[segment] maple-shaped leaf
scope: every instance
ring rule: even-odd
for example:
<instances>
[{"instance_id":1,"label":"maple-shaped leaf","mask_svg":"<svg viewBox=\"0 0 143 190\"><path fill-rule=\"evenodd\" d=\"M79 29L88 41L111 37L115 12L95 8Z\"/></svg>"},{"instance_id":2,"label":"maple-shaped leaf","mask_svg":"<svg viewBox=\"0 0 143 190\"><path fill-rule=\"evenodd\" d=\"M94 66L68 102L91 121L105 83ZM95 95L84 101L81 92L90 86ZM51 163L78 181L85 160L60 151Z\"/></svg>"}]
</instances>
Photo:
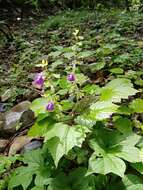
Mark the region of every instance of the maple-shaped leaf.
<instances>
[{"instance_id":1,"label":"maple-shaped leaf","mask_svg":"<svg viewBox=\"0 0 143 190\"><path fill-rule=\"evenodd\" d=\"M113 173L123 177L125 172L126 166L123 160L126 160L133 163L141 161L139 148L135 147L135 146L140 139L140 136L139 136L135 134L131 134L127 136L122 134L117 131L112 131L105 129L97 129L94 136L95 138L90 141L90 145L93 150L95 151L91 156L89 160L89 166L87 174L96 173L104 174Z\"/></svg>"},{"instance_id":2,"label":"maple-shaped leaf","mask_svg":"<svg viewBox=\"0 0 143 190\"><path fill-rule=\"evenodd\" d=\"M45 135L45 141L47 141L47 144L48 148L50 151L54 160L56 166L57 166L60 159L64 154L68 154L69 150L71 150L74 146L78 146L80 147L86 136L86 133L90 131L89 130L87 127L79 125L70 126L66 124L60 123L56 123L56 124L50 127Z\"/></svg>"},{"instance_id":3,"label":"maple-shaped leaf","mask_svg":"<svg viewBox=\"0 0 143 190\"><path fill-rule=\"evenodd\" d=\"M115 79L109 82L106 86L102 88L101 93L101 95L100 100L103 101L120 102L122 98L123 99L128 99L129 96L133 96L134 95L138 92L137 90L133 88L133 85L130 80L121 78L117 78L119 79Z\"/></svg>"},{"instance_id":4,"label":"maple-shaped leaf","mask_svg":"<svg viewBox=\"0 0 143 190\"><path fill-rule=\"evenodd\" d=\"M16 168L14 172L12 174L10 178L9 184L8 185L9 189L12 189L16 187L22 186L23 190L27 190L33 180L33 176L36 175L35 181L36 180L38 176L38 179L42 178L43 180L42 186L44 187L44 185L48 182L51 170L51 166L50 163L45 162L45 160L43 155L43 151L42 149L38 149L36 150L30 151L25 153L23 159L23 163L24 161L25 166L23 166Z\"/></svg>"}]
</instances>

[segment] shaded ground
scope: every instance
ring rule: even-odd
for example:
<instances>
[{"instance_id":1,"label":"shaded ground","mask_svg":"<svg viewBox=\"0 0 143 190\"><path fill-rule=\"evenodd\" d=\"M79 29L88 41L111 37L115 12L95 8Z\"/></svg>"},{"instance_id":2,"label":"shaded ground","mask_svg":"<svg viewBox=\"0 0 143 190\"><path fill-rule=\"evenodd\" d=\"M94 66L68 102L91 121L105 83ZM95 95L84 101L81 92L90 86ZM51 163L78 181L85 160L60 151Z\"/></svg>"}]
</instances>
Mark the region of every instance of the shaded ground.
<instances>
[{"instance_id":1,"label":"shaded ground","mask_svg":"<svg viewBox=\"0 0 143 190\"><path fill-rule=\"evenodd\" d=\"M84 36L84 50L94 50L101 47L99 54L95 57L91 57L85 58L86 63L91 64L98 61L104 60L106 63L102 65L100 69L95 70L95 72L89 72L89 75L99 81L105 77L110 73L106 72L105 76L104 75L106 68L108 68L108 62L110 62L111 68L120 67L126 70L132 69L136 72L136 65L140 71L142 67L142 62L143 54L142 50L143 46L143 31L143 24L142 22L143 14L135 12L131 13L127 13L119 10L114 11L110 10L110 12L105 10L97 12L93 12L84 10L80 11L69 11L59 14L56 16L49 16L44 13L35 14L29 12L23 15L22 21L19 16L20 12L19 10L11 15L6 11L1 14L1 20L5 20L10 28L10 31L14 39L13 41L0 48L0 79L2 100L7 109L18 102L28 99L31 100L39 95L34 91L31 85L32 77L31 73L35 73L43 69L34 65L38 64L43 58L49 60L49 63L55 59L47 57L50 52L54 51L53 47L58 45L66 47L72 44L72 32L77 28L79 29L82 36ZM109 52L103 52L108 48ZM141 75L138 80L142 80ZM114 47L116 43L117 47ZM85 72L87 72L85 68Z\"/></svg>"}]
</instances>

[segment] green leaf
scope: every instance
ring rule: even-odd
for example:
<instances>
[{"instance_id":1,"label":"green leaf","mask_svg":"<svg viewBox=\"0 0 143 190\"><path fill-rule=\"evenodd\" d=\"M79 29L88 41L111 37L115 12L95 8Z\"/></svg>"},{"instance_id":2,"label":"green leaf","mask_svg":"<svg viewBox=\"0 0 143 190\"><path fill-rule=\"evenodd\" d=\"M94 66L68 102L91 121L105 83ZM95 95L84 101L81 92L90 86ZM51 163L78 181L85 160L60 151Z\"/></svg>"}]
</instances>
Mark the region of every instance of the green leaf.
<instances>
[{"instance_id":1,"label":"green leaf","mask_svg":"<svg viewBox=\"0 0 143 190\"><path fill-rule=\"evenodd\" d=\"M96 93L97 95L99 92L100 87L96 85L92 84L93 85L89 84L85 86L84 85L83 92L84 92L88 95L91 95Z\"/></svg>"},{"instance_id":2,"label":"green leaf","mask_svg":"<svg viewBox=\"0 0 143 190\"><path fill-rule=\"evenodd\" d=\"M64 57L68 59L70 59L75 56L75 53L73 52L67 52L63 54Z\"/></svg>"},{"instance_id":3,"label":"green leaf","mask_svg":"<svg viewBox=\"0 0 143 190\"><path fill-rule=\"evenodd\" d=\"M132 109L125 105L121 105L118 109L117 112L120 114L126 115L130 115L132 113Z\"/></svg>"},{"instance_id":4,"label":"green leaf","mask_svg":"<svg viewBox=\"0 0 143 190\"><path fill-rule=\"evenodd\" d=\"M135 101L134 99L132 103L131 101L130 108L132 108L135 112L139 113L143 113L143 99L135 99Z\"/></svg>"},{"instance_id":5,"label":"green leaf","mask_svg":"<svg viewBox=\"0 0 143 190\"><path fill-rule=\"evenodd\" d=\"M92 73L96 73L95 72L104 68L106 64L106 62L96 62L98 63L93 63L89 65L88 66Z\"/></svg>"},{"instance_id":6,"label":"green leaf","mask_svg":"<svg viewBox=\"0 0 143 190\"><path fill-rule=\"evenodd\" d=\"M37 172L37 175L35 179L35 185L38 187L44 187L44 185L49 185L51 181L51 178L49 178L49 174L47 172L46 175L41 175L40 171L38 174Z\"/></svg>"},{"instance_id":7,"label":"green leaf","mask_svg":"<svg viewBox=\"0 0 143 190\"><path fill-rule=\"evenodd\" d=\"M46 188L42 187L35 187L37 186L34 187L30 190L44 190Z\"/></svg>"},{"instance_id":8,"label":"green leaf","mask_svg":"<svg viewBox=\"0 0 143 190\"><path fill-rule=\"evenodd\" d=\"M21 157L19 155L11 156L2 156L1 154L0 159L0 175L5 172L5 171L10 169L11 165L17 161L15 160L21 160Z\"/></svg>"},{"instance_id":9,"label":"green leaf","mask_svg":"<svg viewBox=\"0 0 143 190\"><path fill-rule=\"evenodd\" d=\"M116 155L117 156L124 159L124 160L128 160L127 161L132 163L139 162L141 161L140 150L136 147L135 146L139 141L141 138L141 137L133 133L129 135L125 135L124 140L121 141L123 142L118 143L122 146L122 150L118 152L115 153Z\"/></svg>"},{"instance_id":10,"label":"green leaf","mask_svg":"<svg viewBox=\"0 0 143 190\"><path fill-rule=\"evenodd\" d=\"M37 150L30 151L24 154L24 156L23 161L26 166L23 166L19 167L16 169L15 170L11 177L8 185L9 187L9 189L13 189L13 188L21 185L22 186L24 190L26 190L31 183L35 174L39 176L40 174L40 176L44 176L46 170L46 178L43 180L48 179L50 171L51 171L50 168L51 166L44 161L44 157L41 149L37 149ZM44 180L43 183L45 182ZM39 178L41 177L37 177Z\"/></svg>"},{"instance_id":11,"label":"green leaf","mask_svg":"<svg viewBox=\"0 0 143 190\"><path fill-rule=\"evenodd\" d=\"M117 44L106 44L96 50L97 55L100 55L98 56L103 55L109 55L115 51L118 46Z\"/></svg>"},{"instance_id":12,"label":"green leaf","mask_svg":"<svg viewBox=\"0 0 143 190\"><path fill-rule=\"evenodd\" d=\"M40 125L37 123L35 123L30 129L28 132L28 136L33 137L39 136L43 136L46 131L47 127L47 124L43 126L44 125Z\"/></svg>"},{"instance_id":13,"label":"green leaf","mask_svg":"<svg viewBox=\"0 0 143 190\"><path fill-rule=\"evenodd\" d=\"M84 168L76 168L78 169L74 169L73 171L66 175L63 173L58 173L58 175L53 179L52 179L51 183L48 188L48 190L79 190L97 190L95 186L94 178L91 179L91 175L89 179L89 177L85 177L86 171L86 169Z\"/></svg>"},{"instance_id":14,"label":"green leaf","mask_svg":"<svg viewBox=\"0 0 143 190\"><path fill-rule=\"evenodd\" d=\"M62 89L58 91L57 94L62 95L66 95L68 93L68 89Z\"/></svg>"},{"instance_id":15,"label":"green leaf","mask_svg":"<svg viewBox=\"0 0 143 190\"><path fill-rule=\"evenodd\" d=\"M58 174L55 178L52 179L51 183L48 188L48 190L71 190L71 188L69 186L68 181L68 177L63 173Z\"/></svg>"},{"instance_id":16,"label":"green leaf","mask_svg":"<svg viewBox=\"0 0 143 190\"><path fill-rule=\"evenodd\" d=\"M66 77L62 77L64 78L59 79L58 83L59 83L60 88L65 89L63 90L68 89L69 90L72 85L73 84L69 83Z\"/></svg>"},{"instance_id":17,"label":"green leaf","mask_svg":"<svg viewBox=\"0 0 143 190\"><path fill-rule=\"evenodd\" d=\"M76 79L76 82L80 85L82 85L87 79L87 78L84 74L80 73L81 74L77 74L75 75Z\"/></svg>"},{"instance_id":18,"label":"green leaf","mask_svg":"<svg viewBox=\"0 0 143 190\"><path fill-rule=\"evenodd\" d=\"M115 79L110 82L104 87L103 87L101 91L101 95L100 100L103 101L120 102L122 98L123 99L128 99L129 96L131 96L135 95L138 91L135 89L133 87L132 83L129 81L131 80L119 78L117 79Z\"/></svg>"},{"instance_id":19,"label":"green leaf","mask_svg":"<svg viewBox=\"0 0 143 190\"><path fill-rule=\"evenodd\" d=\"M121 177L125 176L124 175L124 174L126 167L125 163L119 158L110 154L105 154L103 158L97 158L95 154L94 154L90 157L89 162L89 166L88 170L87 175L94 173L98 173L106 175L106 174L113 173L119 175Z\"/></svg>"},{"instance_id":20,"label":"green leaf","mask_svg":"<svg viewBox=\"0 0 143 190\"><path fill-rule=\"evenodd\" d=\"M72 101L68 100L63 100L60 102L62 106L62 108L64 111L72 109L74 104Z\"/></svg>"},{"instance_id":21,"label":"green leaf","mask_svg":"<svg viewBox=\"0 0 143 190\"><path fill-rule=\"evenodd\" d=\"M47 132L47 128L55 122L49 117L47 118L42 119L44 120L36 121L36 122L30 129L28 132L28 136L34 137L38 136L36 137L41 137L42 136Z\"/></svg>"},{"instance_id":22,"label":"green leaf","mask_svg":"<svg viewBox=\"0 0 143 190\"><path fill-rule=\"evenodd\" d=\"M62 52L60 51L54 51L56 52L52 52L47 56L55 58L59 56Z\"/></svg>"},{"instance_id":23,"label":"green leaf","mask_svg":"<svg viewBox=\"0 0 143 190\"><path fill-rule=\"evenodd\" d=\"M135 83L137 85L143 87L143 80L136 80Z\"/></svg>"},{"instance_id":24,"label":"green leaf","mask_svg":"<svg viewBox=\"0 0 143 190\"><path fill-rule=\"evenodd\" d=\"M124 70L121 68L112 68L114 69L110 69L110 72L114 74L123 74Z\"/></svg>"},{"instance_id":25,"label":"green leaf","mask_svg":"<svg viewBox=\"0 0 143 190\"><path fill-rule=\"evenodd\" d=\"M121 132L125 134L133 132L132 131L132 122L127 118L119 117L115 122L115 127Z\"/></svg>"},{"instance_id":26,"label":"green leaf","mask_svg":"<svg viewBox=\"0 0 143 190\"><path fill-rule=\"evenodd\" d=\"M35 170L32 170L34 168L31 168L21 167L17 169L20 169L19 172L18 171L18 170L15 171L18 172L17 174L16 172L16 175L11 177L9 184L9 189L13 189L13 188L21 185L23 188L25 190L27 189L31 182L34 174L35 172Z\"/></svg>"},{"instance_id":27,"label":"green leaf","mask_svg":"<svg viewBox=\"0 0 143 190\"><path fill-rule=\"evenodd\" d=\"M49 98L38 98L36 99L32 102L31 109L35 114L35 116L37 116L42 113L46 113L47 112L46 109L46 105L48 104L49 100Z\"/></svg>"},{"instance_id":28,"label":"green leaf","mask_svg":"<svg viewBox=\"0 0 143 190\"><path fill-rule=\"evenodd\" d=\"M133 134L128 135L123 135L117 131L112 131L105 129L96 129L94 136L94 137L95 138L90 141L90 147L95 151L92 155L89 161L89 165L88 174L95 173L97 173L106 174L111 172L123 177L125 170L125 164L123 160L121 160L121 158L130 162L139 162L141 161L139 149L135 147L135 146L140 139L140 136Z\"/></svg>"},{"instance_id":29,"label":"green leaf","mask_svg":"<svg viewBox=\"0 0 143 190\"><path fill-rule=\"evenodd\" d=\"M75 120L75 121L77 124L89 127L93 127L96 123L97 122L92 120L88 118L87 119L84 115L82 116L78 116Z\"/></svg>"},{"instance_id":30,"label":"green leaf","mask_svg":"<svg viewBox=\"0 0 143 190\"><path fill-rule=\"evenodd\" d=\"M69 150L71 150L74 146L78 146L81 147L82 143L84 140L86 136L86 133L90 131L89 130L87 127L79 125L71 126L61 123L56 123L55 125L49 128L47 133L45 135L45 141L47 141L47 145L52 155L56 166L57 166L60 159L64 154L68 154Z\"/></svg>"},{"instance_id":31,"label":"green leaf","mask_svg":"<svg viewBox=\"0 0 143 190\"><path fill-rule=\"evenodd\" d=\"M137 170L137 171L143 175L143 163L141 162L137 163L132 163L131 166Z\"/></svg>"},{"instance_id":32,"label":"green leaf","mask_svg":"<svg viewBox=\"0 0 143 190\"><path fill-rule=\"evenodd\" d=\"M142 190L143 188L143 180L137 176L130 174L126 175L123 179L124 180L122 180L126 190Z\"/></svg>"},{"instance_id":33,"label":"green leaf","mask_svg":"<svg viewBox=\"0 0 143 190\"><path fill-rule=\"evenodd\" d=\"M114 63L127 63L125 62L129 61L130 57L130 55L126 53L124 54L122 54L118 56L114 59Z\"/></svg>"},{"instance_id":34,"label":"green leaf","mask_svg":"<svg viewBox=\"0 0 143 190\"><path fill-rule=\"evenodd\" d=\"M52 66L52 69L54 69L59 66L63 64L64 63L63 60L59 59L57 60L54 62L53 62L51 66Z\"/></svg>"},{"instance_id":35,"label":"green leaf","mask_svg":"<svg viewBox=\"0 0 143 190\"><path fill-rule=\"evenodd\" d=\"M86 58L91 56L96 52L91 51L82 51L84 52L80 52L78 55L78 58L83 58L81 59Z\"/></svg>"},{"instance_id":36,"label":"green leaf","mask_svg":"<svg viewBox=\"0 0 143 190\"><path fill-rule=\"evenodd\" d=\"M100 101L96 102L97 103L91 105L90 108L91 109L90 114L91 119L96 120L102 120L108 118L114 113L117 111L118 106L109 101L108 102L106 101Z\"/></svg>"},{"instance_id":37,"label":"green leaf","mask_svg":"<svg viewBox=\"0 0 143 190\"><path fill-rule=\"evenodd\" d=\"M123 159L129 161L127 162L132 162L132 163L136 162L140 162L141 160L140 154L138 153L140 153L138 148L130 146L124 147L123 145L122 151L118 153L116 153L116 157L117 156Z\"/></svg>"}]
</instances>

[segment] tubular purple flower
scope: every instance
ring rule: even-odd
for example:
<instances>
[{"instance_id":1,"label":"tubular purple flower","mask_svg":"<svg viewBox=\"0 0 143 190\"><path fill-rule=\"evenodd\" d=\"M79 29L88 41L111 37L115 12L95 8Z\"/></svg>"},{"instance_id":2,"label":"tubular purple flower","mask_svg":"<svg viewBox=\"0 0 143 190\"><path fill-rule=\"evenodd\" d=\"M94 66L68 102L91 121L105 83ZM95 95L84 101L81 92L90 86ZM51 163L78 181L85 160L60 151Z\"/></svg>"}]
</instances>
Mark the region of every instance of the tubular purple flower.
<instances>
[{"instance_id":1,"label":"tubular purple flower","mask_svg":"<svg viewBox=\"0 0 143 190\"><path fill-rule=\"evenodd\" d=\"M35 77L35 78L32 84L33 84L34 87L38 89L42 89L44 84L44 77L42 73L38 73Z\"/></svg>"},{"instance_id":2,"label":"tubular purple flower","mask_svg":"<svg viewBox=\"0 0 143 190\"><path fill-rule=\"evenodd\" d=\"M46 107L46 110L49 111L53 111L54 110L54 106L55 107L53 102L49 102Z\"/></svg>"},{"instance_id":3,"label":"tubular purple flower","mask_svg":"<svg viewBox=\"0 0 143 190\"><path fill-rule=\"evenodd\" d=\"M70 81L75 81L75 75L74 74L70 74L67 76L67 80Z\"/></svg>"}]
</instances>

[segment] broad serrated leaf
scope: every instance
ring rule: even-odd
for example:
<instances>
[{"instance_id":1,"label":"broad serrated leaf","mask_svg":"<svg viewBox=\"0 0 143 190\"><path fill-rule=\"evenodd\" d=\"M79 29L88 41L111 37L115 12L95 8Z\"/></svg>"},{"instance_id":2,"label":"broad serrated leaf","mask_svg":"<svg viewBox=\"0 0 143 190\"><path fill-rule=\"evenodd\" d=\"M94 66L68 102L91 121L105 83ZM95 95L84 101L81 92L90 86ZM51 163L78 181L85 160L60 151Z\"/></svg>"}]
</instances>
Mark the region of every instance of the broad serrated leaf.
<instances>
[{"instance_id":1,"label":"broad serrated leaf","mask_svg":"<svg viewBox=\"0 0 143 190\"><path fill-rule=\"evenodd\" d=\"M61 143L59 138L58 137L54 137L52 138L49 140L48 140L46 144L47 144L47 148L48 148L53 158L54 162L57 168L58 164L58 163L61 158L65 153L65 151L62 143Z\"/></svg>"},{"instance_id":2,"label":"broad serrated leaf","mask_svg":"<svg viewBox=\"0 0 143 190\"><path fill-rule=\"evenodd\" d=\"M44 161L44 157L43 156L41 148L36 150L30 151L24 154L23 163L24 161L25 166L18 167L14 172L11 177L9 183L9 189L13 189L15 187L22 186L24 190L26 190L31 183L34 175L42 176L44 179L45 170L46 172L46 176L45 180L47 179L48 181L49 174L51 170L50 169L51 166L46 164ZM44 180L43 183L45 182Z\"/></svg>"},{"instance_id":3,"label":"broad serrated leaf","mask_svg":"<svg viewBox=\"0 0 143 190\"><path fill-rule=\"evenodd\" d=\"M45 135L45 141L47 141L47 145L52 155L56 166L57 166L60 159L64 154L68 154L69 150L71 150L74 146L78 146L80 147L86 136L86 133L90 131L89 130L87 127L79 125L71 126L62 123L58 123L48 129L48 131Z\"/></svg>"},{"instance_id":4,"label":"broad serrated leaf","mask_svg":"<svg viewBox=\"0 0 143 190\"><path fill-rule=\"evenodd\" d=\"M100 100L103 101L120 102L122 98L123 99L128 99L129 96L131 96L135 95L138 91L135 89L134 89L132 84L130 80L121 78L117 78L119 79L115 79L108 83L101 91L101 95Z\"/></svg>"},{"instance_id":5,"label":"broad serrated leaf","mask_svg":"<svg viewBox=\"0 0 143 190\"><path fill-rule=\"evenodd\" d=\"M140 139L140 137L139 136L135 134L131 134L127 136L123 135L116 131L112 131L105 129L97 129L94 135L95 138L90 141L90 147L95 151L91 157L89 161L89 166L88 173L97 173L106 174L112 172L118 175L123 177L125 170L125 164L123 160L120 159L122 159L126 160L130 162L139 162L141 161L139 148L138 150L135 146ZM118 166L119 164L122 168L118 171ZM118 163L118 164L114 163L114 161ZM100 166L100 167L97 166L101 165Z\"/></svg>"},{"instance_id":6,"label":"broad serrated leaf","mask_svg":"<svg viewBox=\"0 0 143 190\"><path fill-rule=\"evenodd\" d=\"M100 101L96 102L97 103L91 105L90 108L91 110L90 115L91 119L96 120L102 120L108 118L114 113L117 111L118 107L118 106L109 101L108 102L106 101Z\"/></svg>"},{"instance_id":7,"label":"broad serrated leaf","mask_svg":"<svg viewBox=\"0 0 143 190\"><path fill-rule=\"evenodd\" d=\"M127 146L123 146L122 149L122 151L118 153L114 154L117 156L125 160L127 160L127 161L132 163L139 162L141 161L139 149L135 147L129 146L125 147Z\"/></svg>"},{"instance_id":8,"label":"broad serrated leaf","mask_svg":"<svg viewBox=\"0 0 143 190\"><path fill-rule=\"evenodd\" d=\"M94 154L90 157L89 162L89 166L88 170L87 175L94 173L98 173L106 175L106 174L113 173L120 176L121 177L125 176L124 175L125 169L126 171L126 166L124 162L125 161L123 161L119 158L110 154L105 154L103 158L97 158L95 154Z\"/></svg>"},{"instance_id":9,"label":"broad serrated leaf","mask_svg":"<svg viewBox=\"0 0 143 190\"><path fill-rule=\"evenodd\" d=\"M16 172L17 172L16 175L12 176L9 182L9 189L13 189L13 188L21 185L23 188L23 190L26 190L30 184L32 180L33 176L35 172L36 171L32 168L21 167L17 169ZM21 170L18 170L19 169Z\"/></svg>"}]
</instances>

